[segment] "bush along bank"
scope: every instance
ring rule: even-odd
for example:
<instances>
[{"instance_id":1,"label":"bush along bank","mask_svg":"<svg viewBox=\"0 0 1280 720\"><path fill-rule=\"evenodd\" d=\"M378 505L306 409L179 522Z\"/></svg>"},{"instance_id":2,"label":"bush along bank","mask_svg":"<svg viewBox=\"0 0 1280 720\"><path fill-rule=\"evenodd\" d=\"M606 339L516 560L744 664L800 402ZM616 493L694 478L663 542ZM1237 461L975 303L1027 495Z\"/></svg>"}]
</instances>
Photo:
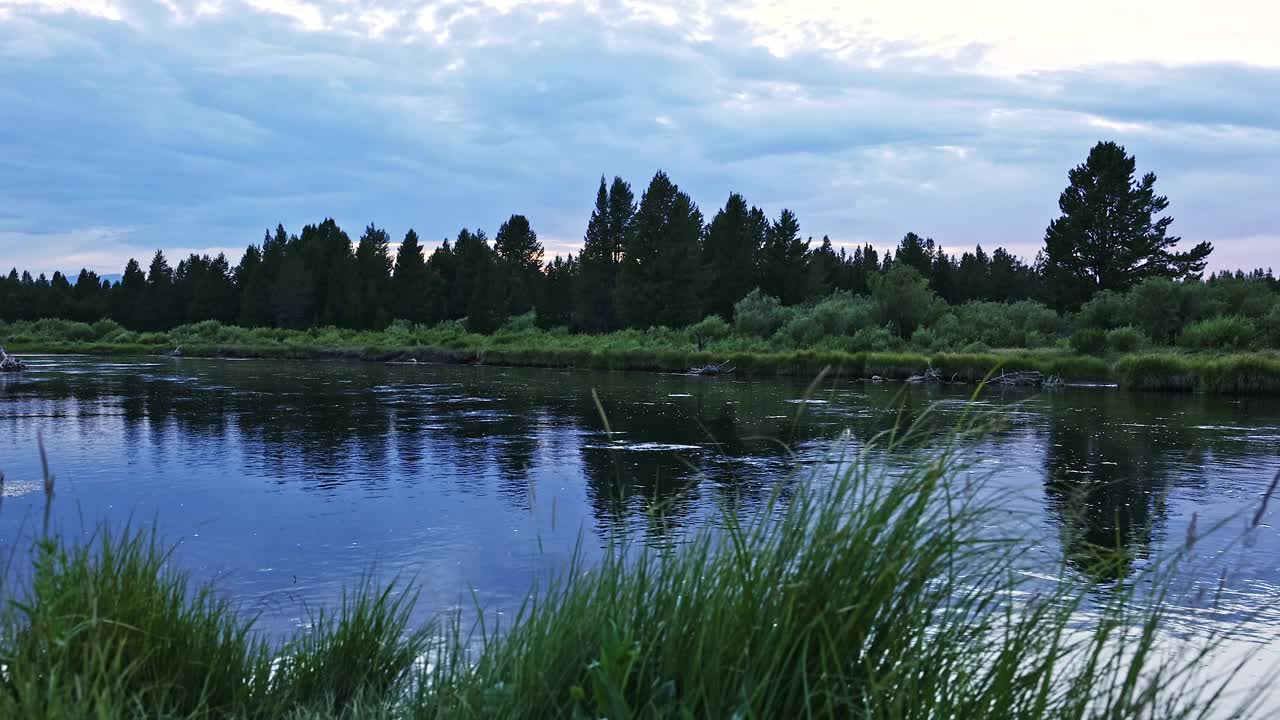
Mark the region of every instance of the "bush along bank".
<instances>
[{"instance_id":1,"label":"bush along bank","mask_svg":"<svg viewBox=\"0 0 1280 720\"><path fill-rule=\"evenodd\" d=\"M0 324L0 341L13 353L78 353L108 355L166 354L210 358L313 359L441 363L666 372L687 372L690 368L719 365L744 378L780 376L812 377L825 370L832 377L902 381L924 375L943 383L975 383L992 373L1034 373L1072 383L1114 383L1126 389L1247 394L1280 394L1280 358L1272 350L1226 355L1172 349L1131 351L1135 343L1131 329L1078 333L1090 340L1078 350L1068 346L999 349L972 342L960 351L935 349L894 338L886 332L819 337L809 346L798 346L777 336L765 338L737 332L722 321L710 319L683 329L658 328L586 335L536 328L528 318L487 334L471 333L460 323L444 323L431 327L398 322L381 331L361 331L328 327L302 331L272 328L247 329L209 321L155 333L134 333L108 320L90 324L59 320Z\"/></svg>"}]
</instances>

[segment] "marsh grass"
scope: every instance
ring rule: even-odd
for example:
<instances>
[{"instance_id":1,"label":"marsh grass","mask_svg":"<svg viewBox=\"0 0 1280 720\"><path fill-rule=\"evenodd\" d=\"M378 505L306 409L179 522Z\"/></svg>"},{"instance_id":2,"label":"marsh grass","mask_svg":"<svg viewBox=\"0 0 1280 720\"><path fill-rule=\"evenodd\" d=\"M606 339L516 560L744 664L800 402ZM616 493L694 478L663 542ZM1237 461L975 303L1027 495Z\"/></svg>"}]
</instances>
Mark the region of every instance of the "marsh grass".
<instances>
[{"instance_id":1,"label":"marsh grass","mask_svg":"<svg viewBox=\"0 0 1280 720\"><path fill-rule=\"evenodd\" d=\"M135 333L107 320L92 324L44 320L0 327L0 341L16 353L161 354L181 347L185 356L287 359L343 359L381 362L408 361L633 371L680 372L711 363L727 363L741 377L811 377L828 366L837 377L903 380L933 366L952 382L976 383L997 367L1007 371L1034 370L1072 382L1114 382L1132 389L1280 394L1280 359L1273 352L1259 351L1222 357L1208 352L1188 353L1179 351L1139 352L1141 336L1131 328L1093 333L1097 343L1076 351L1044 347L995 350L976 342L958 351L928 345L927 351L886 335L873 342L859 342L856 337L831 336L798 346L787 338L716 333L698 336L700 325L679 329L623 330L597 336L540 329L526 323L513 324L487 335L468 332L461 323L451 322L429 327L398 322L381 331L360 331L329 327L300 330L234 327L211 321L182 326L164 333Z\"/></svg>"}]
</instances>

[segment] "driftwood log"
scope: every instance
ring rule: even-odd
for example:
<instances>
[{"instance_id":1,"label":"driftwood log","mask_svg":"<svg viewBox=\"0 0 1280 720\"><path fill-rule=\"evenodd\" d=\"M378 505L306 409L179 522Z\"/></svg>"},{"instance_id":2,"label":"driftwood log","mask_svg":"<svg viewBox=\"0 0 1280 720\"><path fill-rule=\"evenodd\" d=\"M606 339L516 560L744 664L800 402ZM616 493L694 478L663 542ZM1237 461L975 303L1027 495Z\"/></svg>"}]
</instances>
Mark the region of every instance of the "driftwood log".
<instances>
[{"instance_id":1,"label":"driftwood log","mask_svg":"<svg viewBox=\"0 0 1280 720\"><path fill-rule=\"evenodd\" d=\"M907 383L920 384L935 384L944 382L940 372L936 369L930 367L923 374L910 376L906 381Z\"/></svg>"},{"instance_id":2,"label":"driftwood log","mask_svg":"<svg viewBox=\"0 0 1280 720\"><path fill-rule=\"evenodd\" d=\"M730 374L734 372L735 368L727 367L728 362L717 364L713 363L700 367L693 367L688 370L689 374L708 376L712 376Z\"/></svg>"},{"instance_id":3,"label":"driftwood log","mask_svg":"<svg viewBox=\"0 0 1280 720\"><path fill-rule=\"evenodd\" d=\"M27 366L17 357L12 355L7 354L3 347L0 347L0 372L17 372L26 370Z\"/></svg>"}]
</instances>

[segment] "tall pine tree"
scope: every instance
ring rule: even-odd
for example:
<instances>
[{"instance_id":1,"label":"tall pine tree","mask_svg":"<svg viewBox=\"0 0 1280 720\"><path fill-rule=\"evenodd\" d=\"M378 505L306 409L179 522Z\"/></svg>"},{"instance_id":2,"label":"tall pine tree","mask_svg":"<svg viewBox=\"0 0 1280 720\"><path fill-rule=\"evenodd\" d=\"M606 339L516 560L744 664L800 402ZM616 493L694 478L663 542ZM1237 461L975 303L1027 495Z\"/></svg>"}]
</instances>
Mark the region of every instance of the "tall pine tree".
<instances>
[{"instance_id":1,"label":"tall pine tree","mask_svg":"<svg viewBox=\"0 0 1280 720\"><path fill-rule=\"evenodd\" d=\"M1136 160L1115 142L1099 142L1090 152L1085 162L1068 172L1069 185L1059 196L1060 217L1051 222L1045 232L1046 274L1059 309L1075 309L1100 290L1124 291L1149 277L1179 279L1201 276L1213 246L1203 241L1184 253L1174 250L1181 238L1167 234L1173 218L1157 217L1168 208L1168 199L1154 192L1156 177L1153 172L1135 180Z\"/></svg>"}]
</instances>

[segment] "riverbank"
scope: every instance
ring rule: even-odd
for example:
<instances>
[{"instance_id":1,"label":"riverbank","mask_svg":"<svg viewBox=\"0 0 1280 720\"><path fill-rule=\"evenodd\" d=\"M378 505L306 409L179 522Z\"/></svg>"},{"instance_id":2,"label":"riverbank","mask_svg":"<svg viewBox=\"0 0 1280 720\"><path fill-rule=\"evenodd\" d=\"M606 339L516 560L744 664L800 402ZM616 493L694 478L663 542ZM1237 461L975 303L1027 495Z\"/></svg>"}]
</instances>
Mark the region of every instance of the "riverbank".
<instances>
[{"instance_id":1,"label":"riverbank","mask_svg":"<svg viewBox=\"0 0 1280 720\"><path fill-rule=\"evenodd\" d=\"M904 381L933 369L941 382L976 383L991 373L1035 372L1071 383L1113 383L1132 390L1280 395L1280 354L1270 351L1228 354L1193 353L1166 348L1090 356L1059 347L998 350L979 348L966 352L932 351L886 340L867 350L825 343L804 349L780 348L766 340L729 335L702 337L696 328L623 331L602 335L577 335L528 327L509 328L487 335L468 332L459 323L431 327L396 325L378 332L328 328L299 331L279 329L245 329L212 322L180 327L164 333L131 333L108 321L92 324L57 321L10 325L0 338L13 353L36 354L144 355L175 354L187 357L352 360L379 362L414 362L686 373L691 368L720 363L745 378L779 376L813 377L825 370L834 377Z\"/></svg>"},{"instance_id":2,"label":"riverbank","mask_svg":"<svg viewBox=\"0 0 1280 720\"><path fill-rule=\"evenodd\" d=\"M1150 572L1145 581L1103 588L1067 570L1053 580L1016 572L1024 544L987 531L998 511L961 456L943 452L897 468L890 483L878 470L854 463L830 483L781 483L756 521L741 520L726 507L716 530L693 533L678 551L617 546L594 568L576 562L531 597L500 629L453 614L424 627L411 627L412 587L361 581L334 612L312 614L306 627L280 643L260 636L251 621L210 586L195 587L154 534L102 530L87 546L44 540L32 552L32 581L0 609L0 715L8 717L165 717L170 718L919 717L1052 718L1094 716L1116 718L1229 716L1240 696L1213 694L1234 672L1207 674L1204 660L1217 644L1185 643L1181 654L1160 652L1163 643L1178 642L1165 625L1162 572ZM1096 548L1094 563L1122 561L1105 548Z\"/></svg>"}]
</instances>

